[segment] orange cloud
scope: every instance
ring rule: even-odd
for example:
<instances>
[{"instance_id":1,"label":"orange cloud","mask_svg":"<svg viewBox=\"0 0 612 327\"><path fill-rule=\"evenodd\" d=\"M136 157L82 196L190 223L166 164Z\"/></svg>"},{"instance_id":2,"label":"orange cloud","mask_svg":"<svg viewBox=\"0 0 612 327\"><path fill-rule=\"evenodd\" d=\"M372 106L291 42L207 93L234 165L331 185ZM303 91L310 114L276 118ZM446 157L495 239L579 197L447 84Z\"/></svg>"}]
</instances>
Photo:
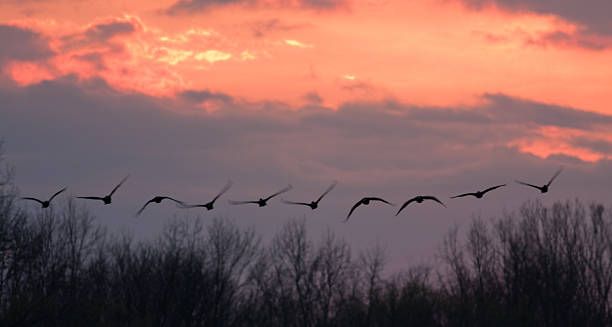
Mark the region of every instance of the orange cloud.
<instances>
[{"instance_id":1,"label":"orange cloud","mask_svg":"<svg viewBox=\"0 0 612 327\"><path fill-rule=\"evenodd\" d=\"M24 85L67 74L74 74L82 78L100 76L116 89L164 97L172 97L186 90L210 89L249 102L274 101L286 103L296 108L305 103L304 94L317 95L307 102L334 109L343 103L359 101L381 102L390 100L422 106L464 106L481 103L483 93L503 93L525 99L603 113L612 114L612 67L609 63L612 57L605 35L585 35L581 26L560 16L516 11L508 12L491 6L477 11L467 9L458 1L353 1L349 10L302 10L303 0L281 7L274 1L258 6L220 6L215 9L195 12L188 16L174 17L159 13L175 4L174 0L129 3L113 0L101 7L73 4L81 10L77 17L67 4L60 1L56 7L41 3L41 11L26 3L22 7L0 4L0 20L32 29L45 36L54 56L40 62L12 62L3 69L11 78ZM595 161L595 157L559 134L540 131L539 138L516 142L526 151L547 155L561 148ZM20 13L26 9L32 10L29 18ZM597 138L609 139L605 132ZM563 142L563 146L548 141Z\"/></svg>"}]
</instances>

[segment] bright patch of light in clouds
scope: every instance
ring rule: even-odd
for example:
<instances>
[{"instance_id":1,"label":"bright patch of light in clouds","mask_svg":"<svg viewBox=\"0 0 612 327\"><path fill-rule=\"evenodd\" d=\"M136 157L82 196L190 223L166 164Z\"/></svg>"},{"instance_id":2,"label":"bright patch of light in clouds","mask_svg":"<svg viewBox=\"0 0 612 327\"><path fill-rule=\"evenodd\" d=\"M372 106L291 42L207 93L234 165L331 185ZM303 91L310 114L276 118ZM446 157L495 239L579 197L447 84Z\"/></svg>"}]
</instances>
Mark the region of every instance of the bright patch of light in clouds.
<instances>
[{"instance_id":1,"label":"bright patch of light in clouds","mask_svg":"<svg viewBox=\"0 0 612 327\"><path fill-rule=\"evenodd\" d=\"M217 62L218 61L222 61L229 60L232 56L231 54L216 50L209 50L197 54L193 57L197 60L205 60L211 63Z\"/></svg>"},{"instance_id":2,"label":"bright patch of light in clouds","mask_svg":"<svg viewBox=\"0 0 612 327\"><path fill-rule=\"evenodd\" d=\"M252 54L245 50L241 54L241 59L245 61L248 60L255 60L256 58L256 56Z\"/></svg>"},{"instance_id":3,"label":"bright patch of light in clouds","mask_svg":"<svg viewBox=\"0 0 612 327\"><path fill-rule=\"evenodd\" d=\"M313 45L305 44L300 42L296 40L293 40L289 39L284 42L288 45L301 48L313 48Z\"/></svg>"},{"instance_id":4,"label":"bright patch of light in clouds","mask_svg":"<svg viewBox=\"0 0 612 327\"><path fill-rule=\"evenodd\" d=\"M175 65L180 62L194 55L194 51L187 51L174 49L164 48L160 48L158 52L159 55L158 60L159 61L165 62L171 65Z\"/></svg>"}]
</instances>

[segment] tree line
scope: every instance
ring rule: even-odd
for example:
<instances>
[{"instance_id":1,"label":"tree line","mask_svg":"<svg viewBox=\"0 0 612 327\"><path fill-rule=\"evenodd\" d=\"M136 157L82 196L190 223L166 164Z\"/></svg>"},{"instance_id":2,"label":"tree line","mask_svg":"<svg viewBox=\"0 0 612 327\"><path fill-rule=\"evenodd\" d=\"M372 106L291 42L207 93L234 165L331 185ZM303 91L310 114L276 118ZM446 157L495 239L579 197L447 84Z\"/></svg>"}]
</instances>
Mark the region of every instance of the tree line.
<instances>
[{"instance_id":1,"label":"tree line","mask_svg":"<svg viewBox=\"0 0 612 327\"><path fill-rule=\"evenodd\" d=\"M385 252L379 247L353 254L348 244L329 231L316 243L308 237L304 220L289 221L269 242L263 242L252 229L242 229L226 219L215 219L206 225L198 218L171 219L159 235L148 241L135 241L130 235L110 233L98 225L87 210L68 200L48 210L27 211L17 203L15 189L10 180L11 170L0 172L0 326L363 326L612 326L610 291L612 284L612 211L599 204L586 205L579 201L558 202L549 207L537 202L528 202L515 212L490 221L475 218L465 233L453 228L441 242L441 267L414 266L398 272L385 272Z\"/></svg>"}]
</instances>

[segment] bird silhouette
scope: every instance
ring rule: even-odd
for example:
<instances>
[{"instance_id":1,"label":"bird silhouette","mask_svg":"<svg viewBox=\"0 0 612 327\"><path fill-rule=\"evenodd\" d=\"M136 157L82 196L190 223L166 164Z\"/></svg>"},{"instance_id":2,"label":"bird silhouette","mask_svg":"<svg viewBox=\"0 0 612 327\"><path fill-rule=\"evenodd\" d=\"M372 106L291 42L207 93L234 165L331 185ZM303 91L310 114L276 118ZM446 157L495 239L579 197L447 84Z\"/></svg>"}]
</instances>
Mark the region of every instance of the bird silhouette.
<instances>
[{"instance_id":1,"label":"bird silhouette","mask_svg":"<svg viewBox=\"0 0 612 327\"><path fill-rule=\"evenodd\" d=\"M504 186L506 186L506 184L500 184L502 185L493 186L481 191L466 193L458 195L451 197L452 198L456 198L468 196L473 196L479 199L481 198L488 192Z\"/></svg>"},{"instance_id":2,"label":"bird silhouette","mask_svg":"<svg viewBox=\"0 0 612 327\"><path fill-rule=\"evenodd\" d=\"M535 188L539 190L540 190L541 193L547 193L551 184L562 171L563 169L563 167L561 167L552 177L547 184L540 186L535 185L520 181L516 180L517 183Z\"/></svg>"},{"instance_id":3,"label":"bird silhouette","mask_svg":"<svg viewBox=\"0 0 612 327\"><path fill-rule=\"evenodd\" d=\"M20 199L27 200L31 200L40 203L42 208L47 208L50 206L50 202L58 195L66 190L67 188L65 187L51 196L47 201L43 201L36 198L30 197L23 197Z\"/></svg>"},{"instance_id":4,"label":"bird silhouette","mask_svg":"<svg viewBox=\"0 0 612 327\"><path fill-rule=\"evenodd\" d=\"M401 207L396 214L396 216L406 207L411 203L414 202L421 203L425 200L432 200L440 204L445 207L446 207L442 202L435 197L433 196L416 196L409 200L404 203Z\"/></svg>"},{"instance_id":5,"label":"bird silhouette","mask_svg":"<svg viewBox=\"0 0 612 327\"><path fill-rule=\"evenodd\" d=\"M381 198L375 197L364 197L355 204L350 210L344 222L348 221L351 215L356 208L361 205L368 205L372 201L377 201L385 203L389 205L393 206L393 204Z\"/></svg>"},{"instance_id":6,"label":"bird silhouette","mask_svg":"<svg viewBox=\"0 0 612 327\"><path fill-rule=\"evenodd\" d=\"M256 204L260 207L266 206L268 201L272 198L278 195L286 192L290 190L293 186L289 185L288 186L281 190L271 195L266 198L260 198L259 200L253 201L237 201L229 200L229 203L235 205L248 204L252 204L250 203Z\"/></svg>"},{"instance_id":7,"label":"bird silhouette","mask_svg":"<svg viewBox=\"0 0 612 327\"><path fill-rule=\"evenodd\" d=\"M155 197L145 203L141 209L137 212L136 216L140 215L148 205L148 204L153 203L161 203L161 201L167 199L175 202L179 205L184 205L184 203L171 197L163 196L155 196Z\"/></svg>"},{"instance_id":8,"label":"bird silhouette","mask_svg":"<svg viewBox=\"0 0 612 327\"><path fill-rule=\"evenodd\" d=\"M313 201L309 203L305 202L298 202L290 201L283 199L281 201L287 204L304 205L309 207L313 210L317 208L319 203L323 197L327 195L337 184L337 181L334 181L322 194L316 201Z\"/></svg>"},{"instance_id":9,"label":"bird silhouette","mask_svg":"<svg viewBox=\"0 0 612 327\"><path fill-rule=\"evenodd\" d=\"M179 206L182 208L188 208L203 207L207 209L207 210L211 210L214 208L214 204L218 198L224 194L226 192L227 192L232 185L232 181L228 181L228 182L218 194L209 202L205 204L200 204L192 205L184 204Z\"/></svg>"},{"instance_id":10,"label":"bird silhouette","mask_svg":"<svg viewBox=\"0 0 612 327\"><path fill-rule=\"evenodd\" d=\"M118 185L107 195L103 197L87 196L89 197L78 197L76 198L84 199L97 200L101 200L106 205L110 204L112 201L112 196L123 183L128 179L129 175L125 177L124 177Z\"/></svg>"}]
</instances>

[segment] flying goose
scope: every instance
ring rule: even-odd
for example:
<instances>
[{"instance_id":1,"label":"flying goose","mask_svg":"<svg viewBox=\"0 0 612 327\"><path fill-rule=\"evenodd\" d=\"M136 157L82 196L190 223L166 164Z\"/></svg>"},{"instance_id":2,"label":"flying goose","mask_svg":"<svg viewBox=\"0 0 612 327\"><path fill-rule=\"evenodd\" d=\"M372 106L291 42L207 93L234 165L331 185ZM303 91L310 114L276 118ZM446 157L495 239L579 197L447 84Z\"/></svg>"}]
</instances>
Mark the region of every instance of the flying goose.
<instances>
[{"instance_id":1,"label":"flying goose","mask_svg":"<svg viewBox=\"0 0 612 327\"><path fill-rule=\"evenodd\" d=\"M267 201L274 197L278 195L286 192L290 190L293 186L289 185L288 186L281 190L271 195L266 198L260 198L259 200L253 201L237 201L229 200L229 203L233 205L249 204L254 203L252 204L256 204L260 207L267 206Z\"/></svg>"},{"instance_id":2,"label":"flying goose","mask_svg":"<svg viewBox=\"0 0 612 327\"><path fill-rule=\"evenodd\" d=\"M479 199L481 198L488 192L504 186L506 186L506 184L502 184L496 186L490 187L484 190L475 192L467 193L462 194L451 197L452 198L456 198L468 196L473 196Z\"/></svg>"},{"instance_id":3,"label":"flying goose","mask_svg":"<svg viewBox=\"0 0 612 327\"><path fill-rule=\"evenodd\" d=\"M351 215L356 208L361 205L369 205L370 201L379 201L387 204L393 206L393 204L381 198L375 197L364 197L355 204L350 210L344 222L348 221Z\"/></svg>"},{"instance_id":4,"label":"flying goose","mask_svg":"<svg viewBox=\"0 0 612 327\"><path fill-rule=\"evenodd\" d=\"M50 202L58 195L66 190L67 189L66 187L57 192L53 195L46 201L42 201L36 198L30 197L23 197L20 199L27 200L31 200L40 203L42 208L47 208L50 206Z\"/></svg>"},{"instance_id":5,"label":"flying goose","mask_svg":"<svg viewBox=\"0 0 612 327\"><path fill-rule=\"evenodd\" d=\"M414 202L421 203L425 200L432 200L440 204L445 207L446 207L442 202L435 197L433 196L416 196L409 200L404 203L401 207L396 214L396 216L406 207L411 203Z\"/></svg>"},{"instance_id":6,"label":"flying goose","mask_svg":"<svg viewBox=\"0 0 612 327\"><path fill-rule=\"evenodd\" d=\"M290 201L283 199L281 201L287 204L304 205L309 207L313 210L317 208L319 203L323 197L329 193L336 185L338 181L334 181L322 194L316 201L313 201L309 203L305 202L298 202Z\"/></svg>"},{"instance_id":7,"label":"flying goose","mask_svg":"<svg viewBox=\"0 0 612 327\"><path fill-rule=\"evenodd\" d=\"M103 197L97 197L93 196L85 197L76 197L82 199L101 200L106 205L110 204L112 199L111 198L112 196L123 183L128 179L129 175L125 177L124 177L121 181L111 192L111 193Z\"/></svg>"},{"instance_id":8,"label":"flying goose","mask_svg":"<svg viewBox=\"0 0 612 327\"><path fill-rule=\"evenodd\" d=\"M228 181L228 182L218 194L209 202L205 204L201 204L191 205L186 204L180 205L183 208L188 208L203 207L207 209L207 210L211 210L214 208L214 204L219 197L229 190L229 188L233 185L232 181Z\"/></svg>"},{"instance_id":9,"label":"flying goose","mask_svg":"<svg viewBox=\"0 0 612 327\"><path fill-rule=\"evenodd\" d=\"M562 171L563 169L563 167L561 167L552 177L546 185L540 186L535 185L520 181L516 180L517 183L535 188L539 190L540 190L541 193L547 193L551 184Z\"/></svg>"},{"instance_id":10,"label":"flying goose","mask_svg":"<svg viewBox=\"0 0 612 327\"><path fill-rule=\"evenodd\" d=\"M178 204L180 205L184 205L184 203L171 197L163 196L155 196L155 197L145 203L143 207L137 212L136 216L140 215L148 205L148 204L153 203L161 203L161 201L167 199L173 201Z\"/></svg>"}]
</instances>

